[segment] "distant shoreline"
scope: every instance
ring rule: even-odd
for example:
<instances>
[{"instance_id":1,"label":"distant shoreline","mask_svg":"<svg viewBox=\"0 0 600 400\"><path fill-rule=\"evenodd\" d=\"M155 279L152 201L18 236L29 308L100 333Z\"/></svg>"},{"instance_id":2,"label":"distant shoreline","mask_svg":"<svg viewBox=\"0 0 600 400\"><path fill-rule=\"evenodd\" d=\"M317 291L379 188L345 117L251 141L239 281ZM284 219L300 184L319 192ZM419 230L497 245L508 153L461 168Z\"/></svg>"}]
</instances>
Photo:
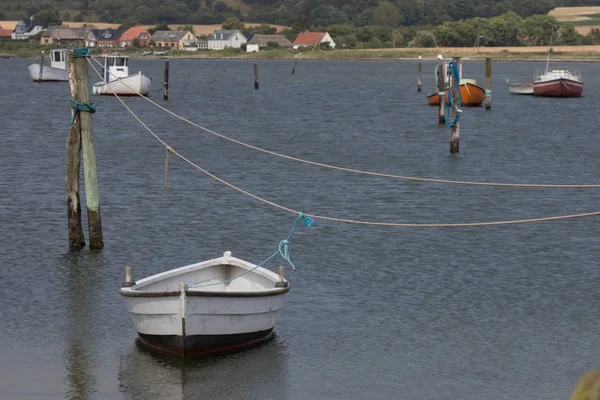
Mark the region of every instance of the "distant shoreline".
<instances>
[{"instance_id":1,"label":"distant shoreline","mask_svg":"<svg viewBox=\"0 0 600 400\"><path fill-rule=\"evenodd\" d=\"M220 51L200 51L196 52L174 51L166 56L151 55L142 57L141 53L144 49L133 49L117 50L117 53L137 59L200 59L205 60L212 59L263 60L267 59L280 60L343 60L353 61L366 60L380 61L384 60L397 61L417 61L419 56L424 61L435 61L438 54L442 54L446 60L453 56L460 56L463 61L481 61L490 56L495 61L512 61L545 62L547 47L500 47L496 48L475 48L418 48L374 49L353 49L315 50L297 51L281 49L263 50L257 53L245 53L238 50L228 49ZM550 59L554 62L585 62L589 63L600 62L600 46L560 46L554 47ZM41 55L42 48L38 45L32 45L30 49L28 46L21 46L17 49L8 51L0 47L0 58L35 58ZM47 55L52 47L47 46L43 49Z\"/></svg>"}]
</instances>

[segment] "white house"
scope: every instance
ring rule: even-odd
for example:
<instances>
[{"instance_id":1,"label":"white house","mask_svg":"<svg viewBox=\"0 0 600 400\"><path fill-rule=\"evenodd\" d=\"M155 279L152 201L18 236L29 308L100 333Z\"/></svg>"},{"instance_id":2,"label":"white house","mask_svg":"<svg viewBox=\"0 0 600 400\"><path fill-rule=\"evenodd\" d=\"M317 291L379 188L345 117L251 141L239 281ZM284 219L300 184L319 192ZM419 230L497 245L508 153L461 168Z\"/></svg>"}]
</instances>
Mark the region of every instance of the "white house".
<instances>
[{"instance_id":1,"label":"white house","mask_svg":"<svg viewBox=\"0 0 600 400\"><path fill-rule=\"evenodd\" d=\"M208 49L215 50L221 50L229 47L234 48L240 48L242 44L247 43L247 38L238 30L216 30L208 39Z\"/></svg>"},{"instance_id":2,"label":"white house","mask_svg":"<svg viewBox=\"0 0 600 400\"><path fill-rule=\"evenodd\" d=\"M16 25L14 30L12 31L11 36L12 39L27 39L40 33L44 28L44 22L38 18L30 17L29 21L25 20L20 20Z\"/></svg>"},{"instance_id":3,"label":"white house","mask_svg":"<svg viewBox=\"0 0 600 400\"><path fill-rule=\"evenodd\" d=\"M299 33L292 46L296 49L300 47L314 47L318 46L323 43L328 43L328 45L331 49L335 48L336 44L331 37L328 32L307 32L309 31Z\"/></svg>"}]
</instances>

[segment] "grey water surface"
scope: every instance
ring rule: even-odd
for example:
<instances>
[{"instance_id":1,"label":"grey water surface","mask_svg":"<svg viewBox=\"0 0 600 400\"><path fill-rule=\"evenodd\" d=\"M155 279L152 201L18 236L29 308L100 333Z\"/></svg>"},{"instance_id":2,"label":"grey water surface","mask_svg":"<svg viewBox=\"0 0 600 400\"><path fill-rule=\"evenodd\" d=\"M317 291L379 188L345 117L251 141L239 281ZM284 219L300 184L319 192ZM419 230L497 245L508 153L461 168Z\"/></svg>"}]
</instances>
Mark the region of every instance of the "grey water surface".
<instances>
[{"instance_id":1,"label":"grey water surface","mask_svg":"<svg viewBox=\"0 0 600 400\"><path fill-rule=\"evenodd\" d=\"M68 84L32 84L26 66L34 60L3 58L0 62L0 380L0 398L6 400L45 399L491 399L567 399L581 374L600 365L599 217L530 224L463 228L404 228L355 225L317 220L313 227L299 226L290 242L290 253L298 272L285 268L292 285L276 327L276 339L260 347L226 356L194 361L165 359L141 350L135 344L136 335L118 292L126 265L131 265L134 279L220 255L224 252L258 263L275 251L280 240L286 238L295 216L235 191L171 155L168 194L163 192L165 149L112 97L95 98L94 132L105 248L101 253L68 251L65 191L65 143L70 120ZM493 110L466 109L460 123L460 155L449 156L449 130L437 124L437 109L426 105L426 95L433 82L433 62L424 62L424 93L416 92L416 62L391 61L300 61L292 76L293 61L259 61L260 90L254 90L251 60L173 60L170 66L170 100L162 101L162 60L131 60L131 73L141 69L155 80L150 98L204 127L259 147L310 160L358 169L433 178L520 183L600 183L599 131L600 76L597 64L569 64L582 70L585 86L583 98L559 99L509 96L505 81L529 80L542 63L493 63ZM507 188L437 184L359 175L297 163L245 148L190 126L137 97L124 101L167 143L204 169L249 192L292 209L330 217L383 222L450 223L513 220L600 211L600 189ZM483 62L464 62L464 74L485 83ZM273 269L285 263L280 258L267 266Z\"/></svg>"}]
</instances>

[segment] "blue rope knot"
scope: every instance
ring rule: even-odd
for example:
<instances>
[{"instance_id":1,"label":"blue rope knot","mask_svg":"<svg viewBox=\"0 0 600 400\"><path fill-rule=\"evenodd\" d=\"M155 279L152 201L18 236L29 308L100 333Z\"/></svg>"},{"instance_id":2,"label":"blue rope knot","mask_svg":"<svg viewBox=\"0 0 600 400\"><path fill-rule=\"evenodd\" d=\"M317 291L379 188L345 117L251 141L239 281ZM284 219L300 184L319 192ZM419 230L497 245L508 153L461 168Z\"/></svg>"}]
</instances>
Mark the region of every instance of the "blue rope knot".
<instances>
[{"instance_id":1,"label":"blue rope knot","mask_svg":"<svg viewBox=\"0 0 600 400\"><path fill-rule=\"evenodd\" d=\"M76 58L84 58L88 56L90 52L89 48L85 47L83 48L74 48L73 51L73 57Z\"/></svg>"},{"instance_id":2,"label":"blue rope knot","mask_svg":"<svg viewBox=\"0 0 600 400\"><path fill-rule=\"evenodd\" d=\"M89 103L79 102L71 98L69 98L69 103L70 101L71 106L75 111L71 122L70 124L71 126L74 122L78 112L80 111L91 112L92 114L96 112L96 108L94 104L93 103Z\"/></svg>"},{"instance_id":3,"label":"blue rope knot","mask_svg":"<svg viewBox=\"0 0 600 400\"><path fill-rule=\"evenodd\" d=\"M278 251L284 260L292 267L295 272L296 268L290 258L289 251L289 242L294 232L299 221L302 220L306 226L310 227L314 224L314 220L307 216L303 215L303 213L299 212L298 216L294 222L292 226L291 230L287 238L280 241Z\"/></svg>"},{"instance_id":4,"label":"blue rope knot","mask_svg":"<svg viewBox=\"0 0 600 400\"><path fill-rule=\"evenodd\" d=\"M491 94L492 92L492 90L490 89L485 89L485 94L488 95L486 94Z\"/></svg>"}]
</instances>

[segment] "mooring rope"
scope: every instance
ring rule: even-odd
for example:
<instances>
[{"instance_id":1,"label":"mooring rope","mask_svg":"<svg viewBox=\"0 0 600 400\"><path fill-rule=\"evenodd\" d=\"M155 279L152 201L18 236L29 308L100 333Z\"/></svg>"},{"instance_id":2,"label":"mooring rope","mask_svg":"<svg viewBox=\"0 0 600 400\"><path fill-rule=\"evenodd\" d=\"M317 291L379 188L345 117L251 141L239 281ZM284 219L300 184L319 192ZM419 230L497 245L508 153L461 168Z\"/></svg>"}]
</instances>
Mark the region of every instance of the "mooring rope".
<instances>
[{"instance_id":1,"label":"mooring rope","mask_svg":"<svg viewBox=\"0 0 600 400\"><path fill-rule=\"evenodd\" d=\"M238 278L245 275L262 266L273 258L279 253L285 261L296 271L296 267L291 260L289 253L289 243L299 221L302 220L308 228L313 225L314 221L300 212L294 222L290 231L286 239L281 240L278 247L278 250L266 259L252 268L228 279L207 284L190 285L189 288L198 288L212 286L229 283Z\"/></svg>"},{"instance_id":2,"label":"mooring rope","mask_svg":"<svg viewBox=\"0 0 600 400\"><path fill-rule=\"evenodd\" d=\"M155 102L149 98L138 93L138 95L155 106L178 119L208 133L242 146L261 152L278 157L297 162L324 168L365 175L405 180L446 184L473 185L478 186L503 187L534 188L600 188L600 184L550 184L518 183L480 182L442 179L408 176L368 171L327 164L308 160L280 153L262 148L227 136L219 133L195 123ZM103 65L92 56L88 57L100 65ZM127 87L131 89L127 84L123 83Z\"/></svg>"},{"instance_id":3,"label":"mooring rope","mask_svg":"<svg viewBox=\"0 0 600 400\"><path fill-rule=\"evenodd\" d=\"M527 219L502 221L465 223L405 223L385 222L358 220L323 216L315 214L305 213L301 214L300 211L275 203L245 190L222 179L196 164L178 152L170 146L146 125L117 94L112 93L138 122L149 132L166 148L172 153L187 163L214 179L233 189L254 199L284 211L310 218L336 222L364 225L394 227L473 227L503 225L544 222L587 217L600 215L600 211L558 216ZM95 67L91 66L99 76L102 76Z\"/></svg>"},{"instance_id":4,"label":"mooring rope","mask_svg":"<svg viewBox=\"0 0 600 400\"><path fill-rule=\"evenodd\" d=\"M448 87L448 100L445 105L445 109L444 118L448 129L454 128L458 122L463 111L464 105L461 92L460 91L460 74L455 61L451 61L448 65L450 75L452 75L452 87ZM457 92L458 98L454 98L453 89L458 87ZM449 117L451 110L454 110L454 117L451 121ZM468 84L466 87L468 92Z\"/></svg>"}]
</instances>

